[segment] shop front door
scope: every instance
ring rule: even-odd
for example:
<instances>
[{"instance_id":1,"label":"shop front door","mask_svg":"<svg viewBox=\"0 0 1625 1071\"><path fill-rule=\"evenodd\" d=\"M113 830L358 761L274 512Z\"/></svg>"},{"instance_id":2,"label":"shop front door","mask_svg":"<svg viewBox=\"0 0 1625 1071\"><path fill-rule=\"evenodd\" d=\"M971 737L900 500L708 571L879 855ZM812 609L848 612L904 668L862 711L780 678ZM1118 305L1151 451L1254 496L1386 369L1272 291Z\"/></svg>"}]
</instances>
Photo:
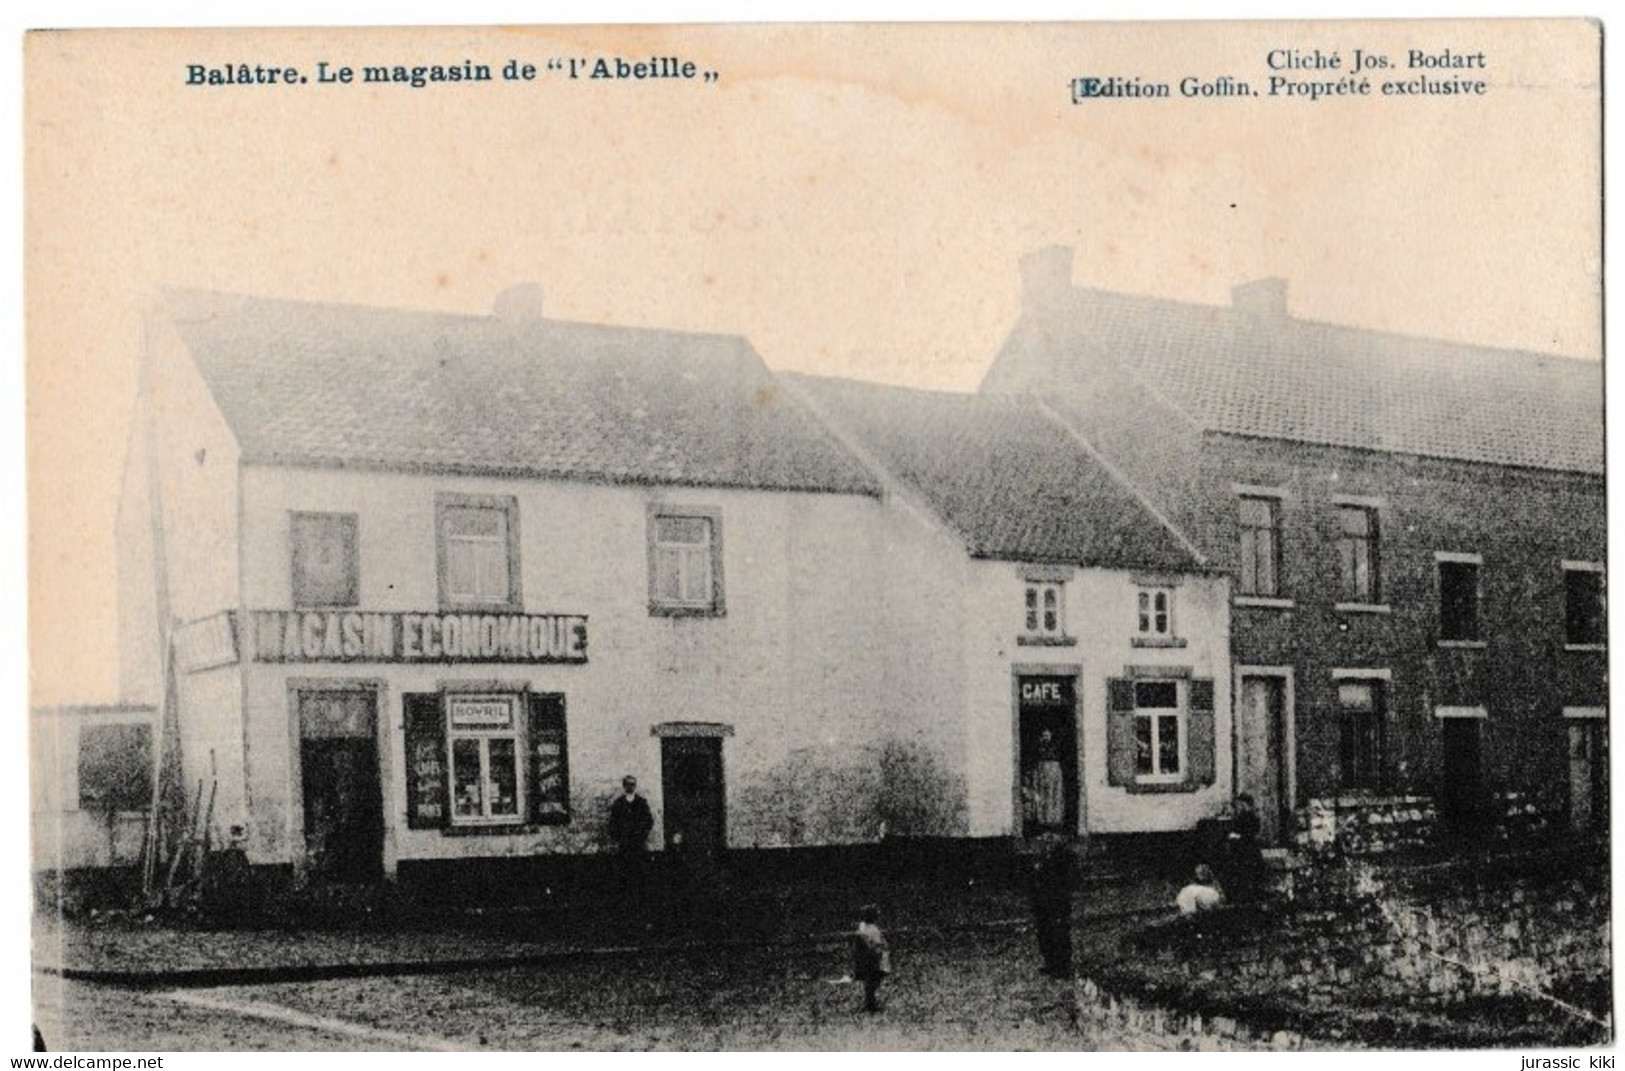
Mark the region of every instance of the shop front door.
<instances>
[{"instance_id":1,"label":"shop front door","mask_svg":"<svg viewBox=\"0 0 1625 1071\"><path fill-rule=\"evenodd\" d=\"M382 875L383 817L376 736L376 694L370 690L301 691L299 701L304 828L307 872L313 879L344 883L371 882Z\"/></svg>"},{"instance_id":2,"label":"shop front door","mask_svg":"<svg viewBox=\"0 0 1625 1071\"><path fill-rule=\"evenodd\" d=\"M1074 676L1022 675L1017 677L1021 828L1024 836L1077 833L1079 826L1079 794L1075 683Z\"/></svg>"}]
</instances>

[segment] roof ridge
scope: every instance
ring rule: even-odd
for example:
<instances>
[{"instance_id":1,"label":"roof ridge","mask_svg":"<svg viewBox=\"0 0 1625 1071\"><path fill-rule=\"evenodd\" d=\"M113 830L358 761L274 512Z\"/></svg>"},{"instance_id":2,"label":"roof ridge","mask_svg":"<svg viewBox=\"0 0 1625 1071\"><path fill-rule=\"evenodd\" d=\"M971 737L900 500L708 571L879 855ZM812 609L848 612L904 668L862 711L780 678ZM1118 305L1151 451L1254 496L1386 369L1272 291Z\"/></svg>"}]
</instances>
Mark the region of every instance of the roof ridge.
<instances>
[{"instance_id":1,"label":"roof ridge","mask_svg":"<svg viewBox=\"0 0 1625 1071\"><path fill-rule=\"evenodd\" d=\"M1095 287L1075 287L1074 291L1081 295L1106 298L1125 303L1154 304L1181 309L1218 313L1242 321L1263 319L1269 322L1339 331L1415 343L1423 343L1479 352L1569 362L1579 366L1602 365L1606 355L1580 356L1527 348L1459 340L1385 328L1365 327L1350 323L1305 317L1285 313L1271 320L1230 304L1219 304L1155 295L1137 294Z\"/></svg>"},{"instance_id":2,"label":"roof ridge","mask_svg":"<svg viewBox=\"0 0 1625 1071\"><path fill-rule=\"evenodd\" d=\"M754 353L754 347L742 332L711 331L540 316L535 319L515 322L506 320L492 311L473 312L445 309L427 309L400 305L260 295L238 291L176 286L160 286L156 289L173 315L178 312L170 298L175 295L203 299L236 301L241 305L279 305L318 310L385 316L402 316L431 320L435 319L470 324L511 324L518 328L618 331L666 337L740 342Z\"/></svg>"}]
</instances>

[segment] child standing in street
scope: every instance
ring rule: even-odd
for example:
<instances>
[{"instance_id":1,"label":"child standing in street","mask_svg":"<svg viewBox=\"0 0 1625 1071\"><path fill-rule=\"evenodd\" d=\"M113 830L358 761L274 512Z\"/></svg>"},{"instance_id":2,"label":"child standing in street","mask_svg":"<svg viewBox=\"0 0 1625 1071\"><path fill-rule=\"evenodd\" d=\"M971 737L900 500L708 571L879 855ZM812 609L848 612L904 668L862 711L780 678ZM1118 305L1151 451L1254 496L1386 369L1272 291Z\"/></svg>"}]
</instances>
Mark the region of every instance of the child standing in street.
<instances>
[{"instance_id":1,"label":"child standing in street","mask_svg":"<svg viewBox=\"0 0 1625 1071\"><path fill-rule=\"evenodd\" d=\"M879 912L875 905L867 905L861 909L859 923L852 937L852 978L863 983L865 998L865 1011L872 1013L880 1011L878 992L882 982L891 972L891 959L886 939L878 924Z\"/></svg>"}]
</instances>

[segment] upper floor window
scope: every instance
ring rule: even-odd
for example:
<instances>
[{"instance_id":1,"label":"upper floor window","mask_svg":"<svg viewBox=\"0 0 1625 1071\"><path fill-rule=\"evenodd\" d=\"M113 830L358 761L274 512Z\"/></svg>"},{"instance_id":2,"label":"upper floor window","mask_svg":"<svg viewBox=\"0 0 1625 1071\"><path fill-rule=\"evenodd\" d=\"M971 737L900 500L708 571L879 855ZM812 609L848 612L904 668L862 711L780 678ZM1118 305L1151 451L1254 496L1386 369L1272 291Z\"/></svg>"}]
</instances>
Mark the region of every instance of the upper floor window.
<instances>
[{"instance_id":1,"label":"upper floor window","mask_svg":"<svg viewBox=\"0 0 1625 1071\"><path fill-rule=\"evenodd\" d=\"M290 515L291 569L291 591L294 605L300 607L335 606L354 606L359 604L358 525L356 514L341 513L295 512Z\"/></svg>"},{"instance_id":2,"label":"upper floor window","mask_svg":"<svg viewBox=\"0 0 1625 1071\"><path fill-rule=\"evenodd\" d=\"M1480 572L1482 561L1478 555L1441 553L1437 554L1439 605L1439 639L1446 642L1476 642L1480 640Z\"/></svg>"},{"instance_id":3,"label":"upper floor window","mask_svg":"<svg viewBox=\"0 0 1625 1071\"><path fill-rule=\"evenodd\" d=\"M1280 593L1280 502L1277 498L1243 494L1239 501L1239 518L1241 530L1241 558L1238 592L1243 595L1267 597L1278 597Z\"/></svg>"},{"instance_id":4,"label":"upper floor window","mask_svg":"<svg viewBox=\"0 0 1625 1071\"><path fill-rule=\"evenodd\" d=\"M1137 634L1146 638L1168 638L1173 636L1173 591L1168 588L1140 588L1137 597Z\"/></svg>"},{"instance_id":5,"label":"upper floor window","mask_svg":"<svg viewBox=\"0 0 1625 1071\"><path fill-rule=\"evenodd\" d=\"M650 612L657 614L679 615L683 614L720 615L724 610L722 566L722 536L719 510L687 507L650 506L649 522Z\"/></svg>"},{"instance_id":6,"label":"upper floor window","mask_svg":"<svg viewBox=\"0 0 1625 1071\"><path fill-rule=\"evenodd\" d=\"M1604 593L1605 575L1601 564L1587 562L1564 562L1565 615L1565 643L1570 646L1600 646L1606 643Z\"/></svg>"},{"instance_id":7,"label":"upper floor window","mask_svg":"<svg viewBox=\"0 0 1625 1071\"><path fill-rule=\"evenodd\" d=\"M521 605L518 560L518 505L513 496L437 495L437 520L440 594L442 606L449 609L518 609Z\"/></svg>"},{"instance_id":8,"label":"upper floor window","mask_svg":"<svg viewBox=\"0 0 1625 1071\"><path fill-rule=\"evenodd\" d=\"M1343 504L1337 507L1339 522L1338 546L1340 565L1340 600L1346 602L1372 604L1380 603L1380 545L1378 511L1371 506Z\"/></svg>"},{"instance_id":9,"label":"upper floor window","mask_svg":"<svg viewBox=\"0 0 1625 1071\"><path fill-rule=\"evenodd\" d=\"M1023 634L1028 637L1039 638L1061 638L1065 632L1064 603L1064 584L1058 581L1039 581L1029 580L1024 586L1024 601Z\"/></svg>"}]
</instances>

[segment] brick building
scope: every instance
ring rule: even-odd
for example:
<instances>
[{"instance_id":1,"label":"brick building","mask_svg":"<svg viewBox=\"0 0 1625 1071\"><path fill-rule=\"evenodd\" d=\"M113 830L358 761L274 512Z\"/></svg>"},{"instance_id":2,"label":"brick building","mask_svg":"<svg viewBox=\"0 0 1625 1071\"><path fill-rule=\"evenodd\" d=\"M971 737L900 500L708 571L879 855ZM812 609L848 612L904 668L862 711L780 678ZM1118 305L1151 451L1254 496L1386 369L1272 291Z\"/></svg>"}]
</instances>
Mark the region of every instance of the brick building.
<instances>
[{"instance_id":1,"label":"brick building","mask_svg":"<svg viewBox=\"0 0 1625 1071\"><path fill-rule=\"evenodd\" d=\"M1070 249L1045 249L1024 260L1022 313L981 385L984 393L1031 392L1068 424L1234 581L1231 637L1236 709L1234 745L1237 788L1258 798L1268 834L1281 837L1291 811L1313 798L1407 794L1433 795L1443 815L1475 827L1492 802L1514 792L1580 828L1606 824L1605 532L1601 366L1596 362L1466 345L1298 320L1287 313L1284 282L1269 280L1236 288L1232 307L1213 307L1075 288Z\"/></svg>"}]
</instances>

